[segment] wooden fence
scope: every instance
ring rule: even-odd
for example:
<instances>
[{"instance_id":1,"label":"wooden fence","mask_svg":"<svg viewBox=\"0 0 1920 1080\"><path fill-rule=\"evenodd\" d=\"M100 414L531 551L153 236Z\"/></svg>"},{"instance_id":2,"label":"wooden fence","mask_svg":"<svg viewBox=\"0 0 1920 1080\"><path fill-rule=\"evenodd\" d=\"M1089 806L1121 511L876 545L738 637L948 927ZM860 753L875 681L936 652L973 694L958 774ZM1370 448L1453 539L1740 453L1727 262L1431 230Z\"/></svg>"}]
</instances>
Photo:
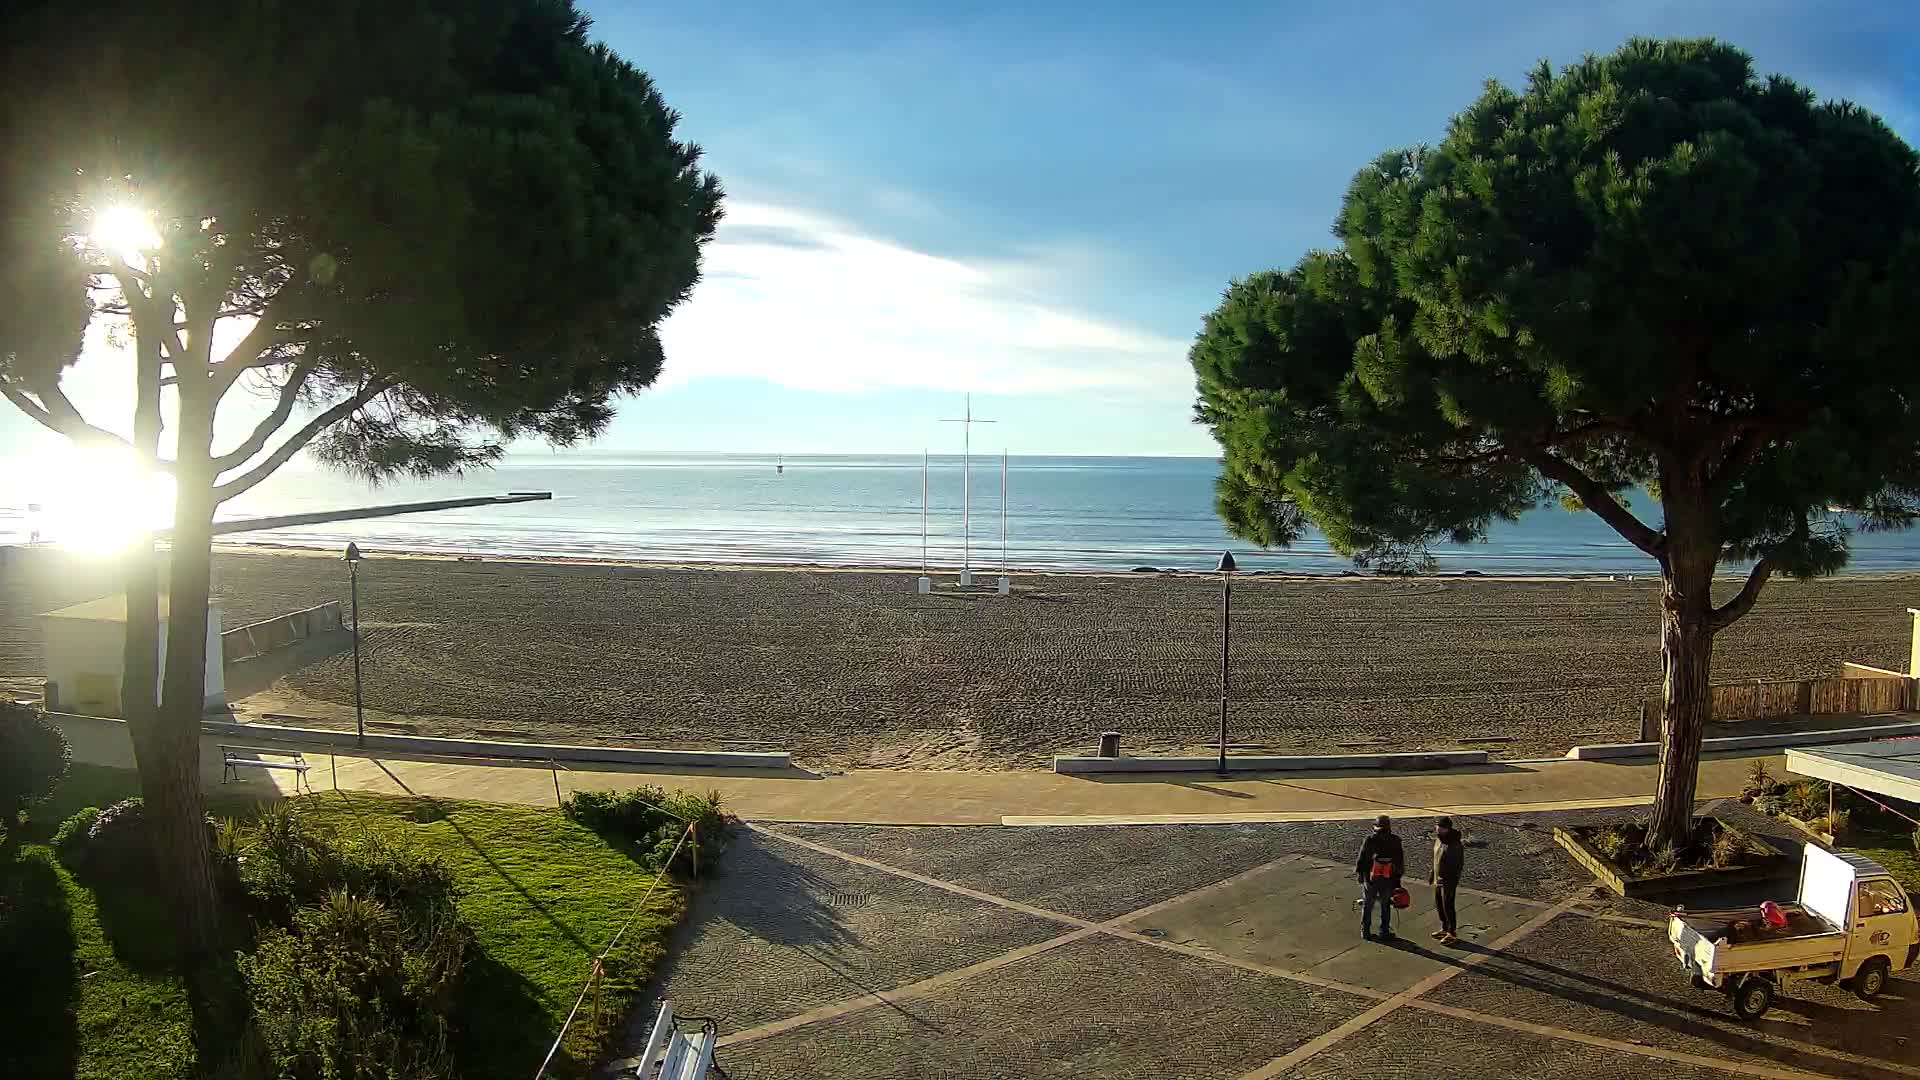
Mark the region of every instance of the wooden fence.
<instances>
[{"instance_id":1,"label":"wooden fence","mask_svg":"<svg viewBox=\"0 0 1920 1080\"><path fill-rule=\"evenodd\" d=\"M1738 722L1802 715L1852 715L1910 711L1916 708L1916 680L1901 674L1848 663L1844 676L1818 679L1763 681L1711 686L1711 719L1716 722ZM1642 703L1642 741L1657 738L1662 708L1660 699Z\"/></svg>"}]
</instances>

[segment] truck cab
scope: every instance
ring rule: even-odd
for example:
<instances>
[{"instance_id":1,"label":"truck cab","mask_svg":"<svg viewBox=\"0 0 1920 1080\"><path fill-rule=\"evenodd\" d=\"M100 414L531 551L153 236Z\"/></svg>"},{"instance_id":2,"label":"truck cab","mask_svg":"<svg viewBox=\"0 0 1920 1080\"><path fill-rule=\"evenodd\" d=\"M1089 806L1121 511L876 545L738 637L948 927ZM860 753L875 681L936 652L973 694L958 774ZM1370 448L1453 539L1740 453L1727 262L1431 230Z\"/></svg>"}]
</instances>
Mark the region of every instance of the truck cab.
<instances>
[{"instance_id":1,"label":"truck cab","mask_svg":"<svg viewBox=\"0 0 1920 1080\"><path fill-rule=\"evenodd\" d=\"M1753 1020L1769 1009L1776 994L1801 981L1844 984L1868 1001L1882 993L1892 973L1920 962L1920 919L1912 899L1884 867L1859 855L1830 852L1808 843L1804 849L1797 901L1781 906L1785 925L1769 925L1757 908L1693 912L1678 907L1669 918L1669 936L1676 958L1696 984L1729 993L1737 1015Z\"/></svg>"}]
</instances>

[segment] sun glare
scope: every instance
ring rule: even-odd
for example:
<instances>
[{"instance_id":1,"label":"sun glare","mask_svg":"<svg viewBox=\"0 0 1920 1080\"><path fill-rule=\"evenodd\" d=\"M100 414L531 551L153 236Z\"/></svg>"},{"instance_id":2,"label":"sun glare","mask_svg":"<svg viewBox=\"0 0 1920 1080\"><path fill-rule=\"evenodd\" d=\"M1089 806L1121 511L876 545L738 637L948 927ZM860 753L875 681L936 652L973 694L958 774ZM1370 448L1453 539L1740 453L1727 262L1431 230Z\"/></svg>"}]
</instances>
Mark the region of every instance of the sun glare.
<instances>
[{"instance_id":1,"label":"sun glare","mask_svg":"<svg viewBox=\"0 0 1920 1080\"><path fill-rule=\"evenodd\" d=\"M160 246L161 241L154 214L125 204L114 204L96 213L89 236L91 243L132 263L137 263L144 255Z\"/></svg>"},{"instance_id":2,"label":"sun glare","mask_svg":"<svg viewBox=\"0 0 1920 1080\"><path fill-rule=\"evenodd\" d=\"M142 528L164 527L170 516L173 495L171 477L144 469L131 452L100 449L76 449L42 466L41 526L47 539L66 547L86 552L109 553L126 549Z\"/></svg>"}]
</instances>

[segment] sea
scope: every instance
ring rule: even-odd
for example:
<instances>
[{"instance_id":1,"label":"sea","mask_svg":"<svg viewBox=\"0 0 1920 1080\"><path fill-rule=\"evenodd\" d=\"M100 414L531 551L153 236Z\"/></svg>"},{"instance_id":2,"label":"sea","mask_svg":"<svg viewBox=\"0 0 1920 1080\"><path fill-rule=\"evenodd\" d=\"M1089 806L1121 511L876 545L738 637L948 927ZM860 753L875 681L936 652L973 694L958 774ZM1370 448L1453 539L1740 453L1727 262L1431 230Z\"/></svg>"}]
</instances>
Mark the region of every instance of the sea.
<instances>
[{"instance_id":1,"label":"sea","mask_svg":"<svg viewBox=\"0 0 1920 1080\"><path fill-rule=\"evenodd\" d=\"M1262 549L1228 535L1212 508L1217 459L1183 457L1010 457L972 457L903 455L802 455L651 453L576 450L510 455L494 468L455 477L390 482L380 487L297 463L221 509L226 520L523 491L552 492L551 500L230 534L226 542L328 549L355 542L364 550L512 557L561 557L690 563L959 569L1210 570L1229 549L1243 570L1334 575L1354 566L1314 534L1285 549ZM1551 504L1495 526L1485 542L1435 545L1437 572L1497 575L1637 575L1657 572L1652 562L1591 515ZM1850 570L1920 569L1920 532L1856 533ZM0 544L59 542L56 507L0 506ZM1642 493L1633 507L1657 521L1658 505Z\"/></svg>"}]
</instances>

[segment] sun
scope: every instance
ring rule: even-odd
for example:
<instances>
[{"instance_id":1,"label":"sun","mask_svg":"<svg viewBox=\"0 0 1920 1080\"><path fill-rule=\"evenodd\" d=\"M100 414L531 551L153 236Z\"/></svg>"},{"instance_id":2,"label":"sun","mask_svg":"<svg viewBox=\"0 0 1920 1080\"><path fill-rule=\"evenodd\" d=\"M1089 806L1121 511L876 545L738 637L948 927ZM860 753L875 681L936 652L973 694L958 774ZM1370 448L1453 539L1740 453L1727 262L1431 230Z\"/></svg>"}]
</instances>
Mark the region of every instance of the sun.
<instances>
[{"instance_id":1,"label":"sun","mask_svg":"<svg viewBox=\"0 0 1920 1080\"><path fill-rule=\"evenodd\" d=\"M138 263L146 253L158 248L161 242L154 213L124 204L114 204L96 212L88 238L93 245L121 257L130 263Z\"/></svg>"},{"instance_id":2,"label":"sun","mask_svg":"<svg viewBox=\"0 0 1920 1080\"><path fill-rule=\"evenodd\" d=\"M105 554L126 549L144 529L165 527L171 516L173 493L172 477L146 469L132 451L97 448L73 448L42 464L45 491L36 496L43 502L42 523L48 539L77 551Z\"/></svg>"}]
</instances>

